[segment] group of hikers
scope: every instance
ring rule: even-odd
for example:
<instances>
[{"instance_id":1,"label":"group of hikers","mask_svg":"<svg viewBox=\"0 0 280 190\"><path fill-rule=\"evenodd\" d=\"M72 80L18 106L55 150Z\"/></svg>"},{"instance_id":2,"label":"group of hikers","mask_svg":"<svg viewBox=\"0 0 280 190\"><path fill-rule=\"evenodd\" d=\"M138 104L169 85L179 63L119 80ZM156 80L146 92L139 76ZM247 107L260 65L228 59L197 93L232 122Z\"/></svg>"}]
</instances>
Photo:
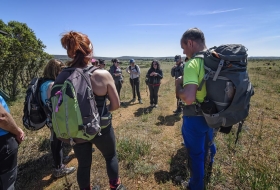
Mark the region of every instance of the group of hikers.
<instances>
[{"instance_id":1,"label":"group of hikers","mask_svg":"<svg viewBox=\"0 0 280 190\"><path fill-rule=\"evenodd\" d=\"M205 73L203 66L204 62L202 58L195 57L196 54L207 49L204 34L199 28L190 28L181 36L180 43L183 53L187 56L185 64L181 59L181 55L176 55L174 60L176 63L172 69L171 74L175 79L177 107L173 112L177 114L183 112L182 135L184 140L184 144L188 151L188 164L191 176L185 188L193 190L203 190L206 182L204 180L206 175L205 168L212 168L216 148L213 141L214 135L213 128L209 127L201 112L192 112L195 108L195 102L202 103L206 94L206 90L205 83L200 90L199 88ZM61 39L62 47L67 50L67 54L72 60L66 65L62 62L54 59L48 62L44 69L43 77L47 79L40 87L42 101L45 103L47 99L57 96L58 92L54 94L53 89L59 84L63 83L71 73L63 72L64 68L84 69L93 65L101 69L94 69L90 75L90 81L98 110L100 116L108 115L113 111L118 109L121 105L120 94L123 82L122 70L119 65L120 61L117 59L113 59L109 72L105 69L105 60L99 60L93 59L93 46L88 36L82 33L72 31L63 35ZM81 190L99 190L99 185L92 186L90 182L90 178L92 159L92 145L94 144L101 152L106 162L106 169L109 180L109 186L111 190L123 190L127 188L122 184L120 178L116 146L116 140L113 128L110 121L106 126L101 128L98 134L94 138L87 141L73 143L73 149L78 162L77 175L77 182ZM0 95L0 190L13 189L17 174L17 154L18 146L24 139L24 133L16 123L10 113L7 105ZM77 169L73 167L66 167L63 162L63 142L56 137L60 134L50 126L51 140L51 151L53 156L54 166L54 177L60 177L72 173ZM146 76L146 81L149 87L150 95L150 103L151 107L158 107L158 92L163 75L159 61L153 60ZM143 103L141 98L139 86L140 82L139 78L141 73L140 67L135 64L135 60L131 59L126 70L130 75L130 82L133 92L132 102L136 101L136 94L140 104ZM80 107L81 111L89 111L84 107ZM206 163L207 155L210 161ZM59 100L56 108L58 112ZM104 106L108 100L108 105ZM186 106L189 108L182 110Z\"/></svg>"}]
</instances>

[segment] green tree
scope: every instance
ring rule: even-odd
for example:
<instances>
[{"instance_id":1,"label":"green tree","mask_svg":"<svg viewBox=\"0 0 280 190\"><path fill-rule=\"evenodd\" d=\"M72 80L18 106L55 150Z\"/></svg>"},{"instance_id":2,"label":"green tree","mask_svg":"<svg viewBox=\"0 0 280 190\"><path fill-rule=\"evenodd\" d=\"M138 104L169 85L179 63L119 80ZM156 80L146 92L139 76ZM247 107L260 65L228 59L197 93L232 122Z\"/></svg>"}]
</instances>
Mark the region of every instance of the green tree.
<instances>
[{"instance_id":1,"label":"green tree","mask_svg":"<svg viewBox=\"0 0 280 190\"><path fill-rule=\"evenodd\" d=\"M35 34L25 23L21 23L16 21L11 21L6 24L0 19L0 30L5 31L9 35L0 35L0 44L1 48L0 53L0 87L6 91L10 95L12 99L15 99L17 95L21 92L24 87L25 89L32 78L39 75L42 69L46 62L46 60L52 57L44 51L46 47L40 39L37 39Z\"/></svg>"}]
</instances>

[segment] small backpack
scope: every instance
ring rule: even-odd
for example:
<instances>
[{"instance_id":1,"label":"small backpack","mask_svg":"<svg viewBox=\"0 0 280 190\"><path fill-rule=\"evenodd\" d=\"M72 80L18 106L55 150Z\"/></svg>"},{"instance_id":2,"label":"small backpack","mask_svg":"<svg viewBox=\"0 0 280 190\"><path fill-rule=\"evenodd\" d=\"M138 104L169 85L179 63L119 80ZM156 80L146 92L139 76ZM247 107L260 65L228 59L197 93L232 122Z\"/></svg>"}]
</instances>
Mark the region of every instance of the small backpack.
<instances>
[{"instance_id":1,"label":"small backpack","mask_svg":"<svg viewBox=\"0 0 280 190\"><path fill-rule=\"evenodd\" d=\"M203 80L200 84L198 90L201 90L203 84L206 83L207 94L204 103L201 104L201 109L208 125L213 128L220 128L228 133L230 130L226 130L227 126L231 130L232 125L239 123L240 131L245 118L249 115L250 100L254 93L254 91L247 72L247 50L242 44L228 44L210 48L206 51L197 53L194 57L204 58L204 63L205 75Z\"/></svg>"},{"instance_id":2,"label":"small backpack","mask_svg":"<svg viewBox=\"0 0 280 190\"><path fill-rule=\"evenodd\" d=\"M138 73L138 65L135 65L135 68ZM131 64L129 67L129 70L131 70Z\"/></svg>"},{"instance_id":3,"label":"small backpack","mask_svg":"<svg viewBox=\"0 0 280 190\"><path fill-rule=\"evenodd\" d=\"M47 118L47 114L45 113L44 106L42 104L40 92L40 86L47 80L43 78L33 78L29 84L26 93L24 105L22 121L26 129L31 130L38 130L44 127L46 123Z\"/></svg>"},{"instance_id":4,"label":"small backpack","mask_svg":"<svg viewBox=\"0 0 280 190\"><path fill-rule=\"evenodd\" d=\"M99 68L91 66L84 69L70 67L63 69L56 79L51 91L52 117L52 123L54 131L58 139L71 144L72 146L78 143L86 142L94 138L97 134L101 135L100 118L95 100L95 97L92 88L90 77L94 71Z\"/></svg>"}]
</instances>

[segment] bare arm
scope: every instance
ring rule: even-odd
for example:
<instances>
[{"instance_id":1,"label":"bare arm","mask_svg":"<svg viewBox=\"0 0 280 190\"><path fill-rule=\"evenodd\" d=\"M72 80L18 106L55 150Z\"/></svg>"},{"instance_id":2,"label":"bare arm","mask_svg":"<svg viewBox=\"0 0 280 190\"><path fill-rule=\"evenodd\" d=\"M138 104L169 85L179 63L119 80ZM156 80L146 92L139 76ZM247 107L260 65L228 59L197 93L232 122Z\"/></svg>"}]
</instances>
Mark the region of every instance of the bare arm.
<instances>
[{"instance_id":1,"label":"bare arm","mask_svg":"<svg viewBox=\"0 0 280 190\"><path fill-rule=\"evenodd\" d=\"M126 72L130 74L130 72L129 65L126 69Z\"/></svg>"},{"instance_id":2,"label":"bare arm","mask_svg":"<svg viewBox=\"0 0 280 190\"><path fill-rule=\"evenodd\" d=\"M21 128L18 127L10 113L7 112L1 104L0 105L0 128L1 128L15 135L16 135L16 139L20 144L24 139L24 133Z\"/></svg>"},{"instance_id":3,"label":"bare arm","mask_svg":"<svg viewBox=\"0 0 280 190\"><path fill-rule=\"evenodd\" d=\"M109 111L113 111L119 108L120 106L120 102L119 98L115 85L115 83L112 77L108 71L104 70L96 70L93 74L91 78L92 82L93 91L96 95L101 96L107 95L108 93L108 97L110 101L110 103L108 106Z\"/></svg>"},{"instance_id":4,"label":"bare arm","mask_svg":"<svg viewBox=\"0 0 280 190\"><path fill-rule=\"evenodd\" d=\"M176 96L177 96L182 100L188 105L191 105L194 101L195 103L196 98L196 94L198 86L195 84L188 84L183 87L182 86L182 77L178 77L175 81L176 91Z\"/></svg>"}]
</instances>

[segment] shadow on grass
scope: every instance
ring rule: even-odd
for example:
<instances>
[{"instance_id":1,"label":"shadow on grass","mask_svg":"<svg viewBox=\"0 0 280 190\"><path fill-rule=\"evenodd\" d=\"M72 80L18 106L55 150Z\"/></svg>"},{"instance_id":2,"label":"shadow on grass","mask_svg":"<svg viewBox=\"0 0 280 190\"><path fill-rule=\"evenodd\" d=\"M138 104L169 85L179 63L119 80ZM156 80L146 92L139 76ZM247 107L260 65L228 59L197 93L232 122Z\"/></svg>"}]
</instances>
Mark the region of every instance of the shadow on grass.
<instances>
[{"instance_id":1,"label":"shadow on grass","mask_svg":"<svg viewBox=\"0 0 280 190\"><path fill-rule=\"evenodd\" d=\"M133 106L134 104L138 104L138 101L137 100L134 102L131 100L126 102L122 101L121 103L121 107L126 108L130 106Z\"/></svg>"},{"instance_id":2,"label":"shadow on grass","mask_svg":"<svg viewBox=\"0 0 280 190\"><path fill-rule=\"evenodd\" d=\"M153 108L154 107L148 106L150 107L143 108L139 108L135 111L137 112L134 112L134 116L137 117L139 117L145 114L148 114L152 112Z\"/></svg>"},{"instance_id":3,"label":"shadow on grass","mask_svg":"<svg viewBox=\"0 0 280 190\"><path fill-rule=\"evenodd\" d=\"M44 139L40 145L39 144L38 152L44 152L48 151L50 152L45 154L38 157L33 157L35 156L30 157L28 161L24 163L18 165L18 171L16 183L15 185L16 189L42 190L45 188L44 187L48 186L52 183L57 180L56 178L52 176L53 170L53 159L50 148L50 140L48 139ZM70 152L72 148L70 145L64 143L63 148L64 156L67 156ZM72 160L75 156L73 153L72 155L68 156L67 160L64 161L64 164L66 164ZM68 185L63 185L65 186L69 186L72 184L66 184ZM28 156L28 154L25 155ZM67 178L67 176L64 177Z\"/></svg>"},{"instance_id":4,"label":"shadow on grass","mask_svg":"<svg viewBox=\"0 0 280 190\"><path fill-rule=\"evenodd\" d=\"M175 122L179 121L181 120L181 116L179 115L178 115L172 114L174 115L163 116L159 116L158 119L159 120L156 124L157 126L162 125L170 126L174 126Z\"/></svg>"},{"instance_id":5,"label":"shadow on grass","mask_svg":"<svg viewBox=\"0 0 280 190\"><path fill-rule=\"evenodd\" d=\"M188 158L187 148L183 147L179 149L176 154L171 157L170 170L171 171L167 171L161 170L154 173L154 177L156 181L158 184L163 183L165 183L171 180L174 185L180 185L180 181L179 181L175 179L179 177L184 180L185 180L189 177L187 164Z\"/></svg>"}]
</instances>

